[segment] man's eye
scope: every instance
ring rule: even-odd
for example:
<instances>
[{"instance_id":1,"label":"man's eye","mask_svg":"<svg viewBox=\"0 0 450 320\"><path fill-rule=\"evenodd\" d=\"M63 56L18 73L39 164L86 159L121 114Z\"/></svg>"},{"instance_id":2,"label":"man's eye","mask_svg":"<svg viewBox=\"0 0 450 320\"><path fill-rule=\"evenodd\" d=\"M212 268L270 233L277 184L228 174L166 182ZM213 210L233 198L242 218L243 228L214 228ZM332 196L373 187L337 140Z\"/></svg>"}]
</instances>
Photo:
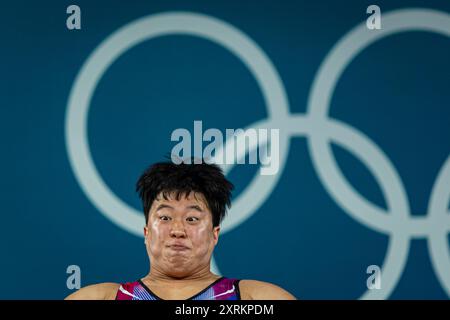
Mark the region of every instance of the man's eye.
<instances>
[{"instance_id":1,"label":"man's eye","mask_svg":"<svg viewBox=\"0 0 450 320\"><path fill-rule=\"evenodd\" d=\"M200 220L196 217L190 217L186 219L188 220L186 221L192 222Z\"/></svg>"},{"instance_id":2,"label":"man's eye","mask_svg":"<svg viewBox=\"0 0 450 320\"><path fill-rule=\"evenodd\" d=\"M162 216L161 215L160 220L167 221L170 219L168 216Z\"/></svg>"}]
</instances>

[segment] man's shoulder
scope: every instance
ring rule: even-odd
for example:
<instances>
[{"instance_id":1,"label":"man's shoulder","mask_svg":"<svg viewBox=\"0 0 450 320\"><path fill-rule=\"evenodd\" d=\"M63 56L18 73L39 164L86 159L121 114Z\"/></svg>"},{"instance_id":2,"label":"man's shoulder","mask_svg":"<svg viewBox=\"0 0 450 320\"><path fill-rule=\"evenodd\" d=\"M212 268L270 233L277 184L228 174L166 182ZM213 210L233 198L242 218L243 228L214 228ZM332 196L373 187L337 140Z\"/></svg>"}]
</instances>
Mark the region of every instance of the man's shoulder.
<instances>
[{"instance_id":1,"label":"man's shoulder","mask_svg":"<svg viewBox=\"0 0 450 320\"><path fill-rule=\"evenodd\" d=\"M84 287L66 297L65 300L114 300L116 296L118 290L121 284L115 283L98 283L100 284L95 284Z\"/></svg>"},{"instance_id":2,"label":"man's shoulder","mask_svg":"<svg viewBox=\"0 0 450 320\"><path fill-rule=\"evenodd\" d=\"M274 284L267 282L255 280L242 279L239 283L239 287L242 299L245 300L297 300L294 296L284 289Z\"/></svg>"}]
</instances>

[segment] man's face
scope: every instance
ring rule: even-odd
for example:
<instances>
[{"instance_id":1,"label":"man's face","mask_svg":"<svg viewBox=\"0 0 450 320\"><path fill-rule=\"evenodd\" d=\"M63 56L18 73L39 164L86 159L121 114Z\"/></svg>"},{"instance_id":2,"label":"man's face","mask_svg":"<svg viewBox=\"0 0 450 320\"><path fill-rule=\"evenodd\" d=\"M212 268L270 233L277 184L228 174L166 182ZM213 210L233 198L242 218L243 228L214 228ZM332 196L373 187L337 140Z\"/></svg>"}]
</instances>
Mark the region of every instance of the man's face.
<instances>
[{"instance_id":1,"label":"man's face","mask_svg":"<svg viewBox=\"0 0 450 320\"><path fill-rule=\"evenodd\" d=\"M184 277L192 274L209 266L213 249L217 243L220 227L213 227L212 220L212 214L207 206L206 201L203 195L198 193L190 193L187 197L183 194L177 201L175 196L168 197L168 200L164 199L161 195L156 198L150 209L147 226L144 228L145 242L152 267L172 277Z\"/></svg>"}]
</instances>

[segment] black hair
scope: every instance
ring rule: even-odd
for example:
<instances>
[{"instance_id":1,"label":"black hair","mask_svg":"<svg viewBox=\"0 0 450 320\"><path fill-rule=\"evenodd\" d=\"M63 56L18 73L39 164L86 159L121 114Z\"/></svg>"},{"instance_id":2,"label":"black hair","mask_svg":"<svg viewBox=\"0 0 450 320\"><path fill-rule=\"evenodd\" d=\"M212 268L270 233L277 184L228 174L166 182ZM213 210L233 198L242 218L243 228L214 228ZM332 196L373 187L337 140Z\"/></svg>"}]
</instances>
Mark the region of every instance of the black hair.
<instances>
[{"instance_id":1,"label":"black hair","mask_svg":"<svg viewBox=\"0 0 450 320\"><path fill-rule=\"evenodd\" d=\"M207 164L203 160L199 163L190 163L182 162L179 164L175 164L169 161L156 163L147 168L139 178L136 184L136 189L142 201L146 224L148 224L149 212L153 202L160 194L167 200L169 196L174 195L178 201L182 195L186 197L191 193L200 193L205 197L208 207L212 214L213 227L218 226L225 216L227 208L231 207L231 192L234 187L232 183L226 179L220 167L214 164Z\"/></svg>"}]
</instances>

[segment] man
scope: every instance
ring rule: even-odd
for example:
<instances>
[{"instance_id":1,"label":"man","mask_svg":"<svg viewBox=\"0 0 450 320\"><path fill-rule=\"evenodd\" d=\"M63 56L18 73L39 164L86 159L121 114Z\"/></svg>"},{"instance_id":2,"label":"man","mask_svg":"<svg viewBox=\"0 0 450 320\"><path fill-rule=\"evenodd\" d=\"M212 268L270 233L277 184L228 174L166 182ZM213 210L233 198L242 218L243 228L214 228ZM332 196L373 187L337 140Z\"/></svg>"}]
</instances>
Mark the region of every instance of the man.
<instances>
[{"instance_id":1,"label":"man","mask_svg":"<svg viewBox=\"0 0 450 320\"><path fill-rule=\"evenodd\" d=\"M225 215L226 209L230 207L233 185L226 179L218 166L204 163L194 164L163 162L155 164L148 168L138 180L136 189L142 200L146 224L144 228L145 243L150 262L150 271L148 275L136 281L122 284L114 283L104 283L87 286L70 295L65 299L156 300L160 299L181 300L185 299L204 300L235 300L296 299L293 295L276 285L261 281L233 279L219 276L210 271L210 262L213 250L218 241L221 222Z\"/></svg>"}]
</instances>

